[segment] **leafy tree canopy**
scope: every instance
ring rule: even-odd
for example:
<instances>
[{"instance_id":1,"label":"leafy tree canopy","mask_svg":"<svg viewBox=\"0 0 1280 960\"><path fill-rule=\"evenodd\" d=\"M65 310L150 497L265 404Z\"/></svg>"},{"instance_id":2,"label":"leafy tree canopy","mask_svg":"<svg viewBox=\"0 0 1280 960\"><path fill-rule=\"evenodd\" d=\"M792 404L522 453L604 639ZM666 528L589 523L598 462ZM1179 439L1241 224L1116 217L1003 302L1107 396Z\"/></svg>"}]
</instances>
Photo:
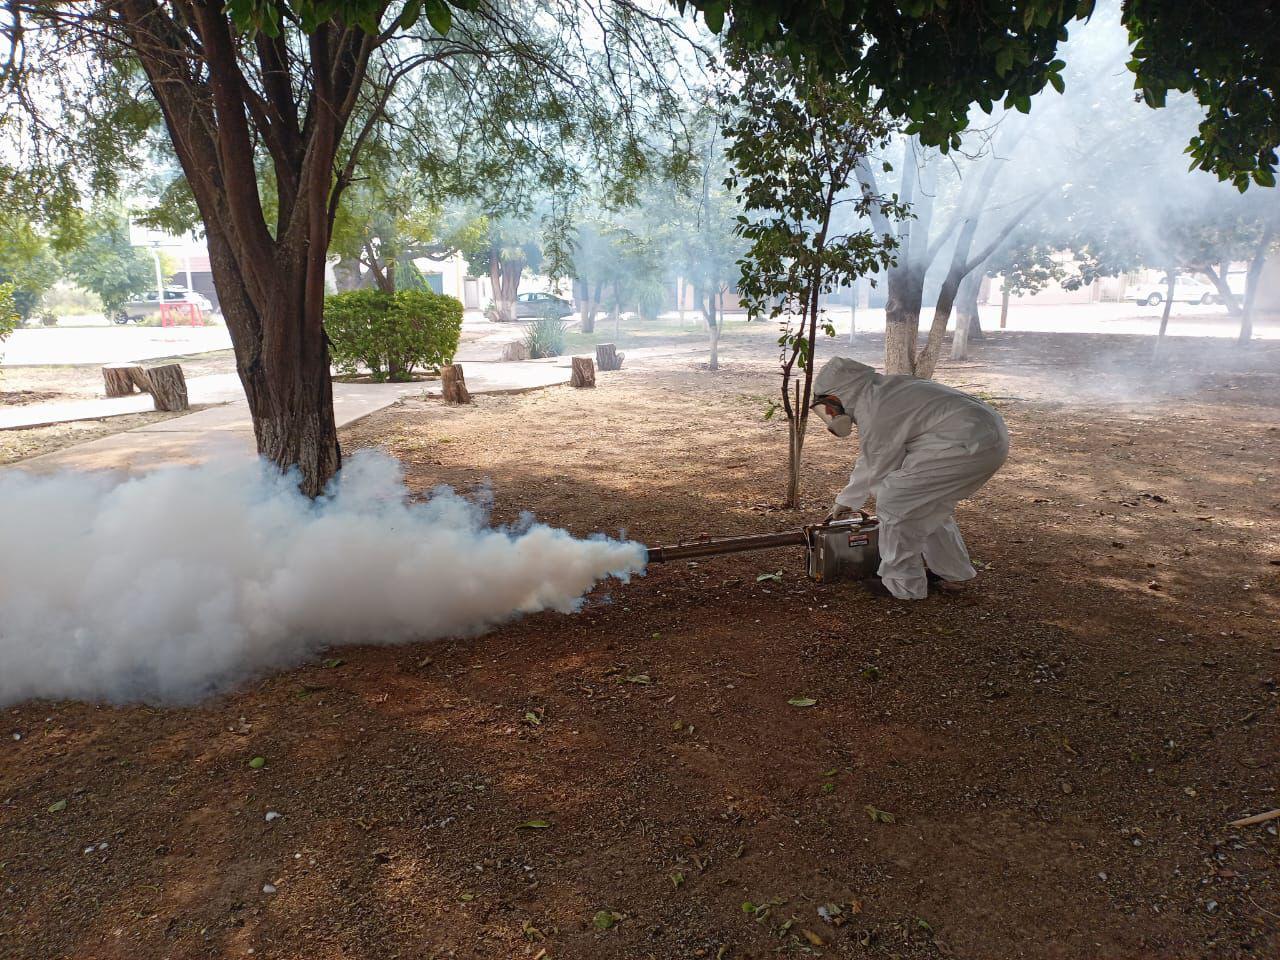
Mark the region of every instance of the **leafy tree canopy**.
<instances>
[{"instance_id":1,"label":"leafy tree canopy","mask_svg":"<svg viewBox=\"0 0 1280 960\"><path fill-rule=\"evenodd\" d=\"M997 102L1027 113L1031 97L1048 85L1062 91L1064 61L1056 55L1072 24L1092 16L1095 0L970 0L910 0L894 3L866 0L781 4L771 0L672 0L679 9L697 8L713 31L723 30L755 47L774 45L875 97L882 110L907 121L907 130L929 145L956 147L974 103L988 113ZM1123 19L1134 48L1130 64L1139 96L1152 106L1161 106L1170 90L1191 92L1206 114L1188 149L1195 165L1243 188L1251 181L1267 187L1275 184L1276 149L1280 141L1280 34L1275 30L1272 0L1249 0L1216 6L1187 0L1123 0Z\"/></svg>"},{"instance_id":2,"label":"leafy tree canopy","mask_svg":"<svg viewBox=\"0 0 1280 960\"><path fill-rule=\"evenodd\" d=\"M57 281L60 272L58 263L48 240L32 223L12 213L0 214L0 284L10 284L13 306L24 321L35 311L44 293Z\"/></svg>"},{"instance_id":3,"label":"leafy tree canopy","mask_svg":"<svg viewBox=\"0 0 1280 960\"><path fill-rule=\"evenodd\" d=\"M101 206L92 212L86 220L83 241L63 257L63 265L69 277L86 290L98 295L109 314L132 297L154 287L155 273L152 259L141 250L130 245L128 219L121 209L109 206Z\"/></svg>"}]
</instances>

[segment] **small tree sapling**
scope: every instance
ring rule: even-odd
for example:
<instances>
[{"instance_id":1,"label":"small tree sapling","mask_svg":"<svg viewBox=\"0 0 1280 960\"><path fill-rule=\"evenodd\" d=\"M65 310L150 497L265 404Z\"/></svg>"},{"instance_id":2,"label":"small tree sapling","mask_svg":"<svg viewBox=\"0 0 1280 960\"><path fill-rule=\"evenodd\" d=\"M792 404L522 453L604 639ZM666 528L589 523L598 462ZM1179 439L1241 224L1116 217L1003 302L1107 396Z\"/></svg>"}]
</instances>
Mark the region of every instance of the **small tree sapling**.
<instances>
[{"instance_id":1,"label":"small tree sapling","mask_svg":"<svg viewBox=\"0 0 1280 960\"><path fill-rule=\"evenodd\" d=\"M729 53L728 63L740 78L740 87L725 98L731 110L724 124L730 170L725 186L740 192L744 213L738 217L736 232L750 244L740 263L739 292L750 314L780 320L781 404L788 420L789 466L785 506L800 506L800 464L811 398L817 333L820 328L830 337L835 331L820 305L822 295L891 264L896 242L892 236L872 230L864 220L872 210L886 218L901 218L906 211L896 200L851 188L858 165L889 138L891 129L884 117L837 78L820 78L783 55ZM846 203L857 216L842 216Z\"/></svg>"}]
</instances>

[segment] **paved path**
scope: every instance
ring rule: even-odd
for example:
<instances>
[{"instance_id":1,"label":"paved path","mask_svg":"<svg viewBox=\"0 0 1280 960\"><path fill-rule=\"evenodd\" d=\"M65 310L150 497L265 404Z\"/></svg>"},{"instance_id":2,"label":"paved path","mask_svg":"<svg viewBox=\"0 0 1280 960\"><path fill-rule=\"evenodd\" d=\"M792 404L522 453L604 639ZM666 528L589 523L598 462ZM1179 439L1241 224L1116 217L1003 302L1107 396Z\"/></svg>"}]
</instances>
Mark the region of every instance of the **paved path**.
<instances>
[{"instance_id":1,"label":"paved path","mask_svg":"<svg viewBox=\"0 0 1280 960\"><path fill-rule=\"evenodd\" d=\"M34 427L79 420L100 419L155 410L150 394L135 393L123 397L113 398L89 398L77 400L55 401L0 408L0 430ZM243 399L243 389L236 373L196 376L187 380L189 402L194 405L219 404Z\"/></svg>"},{"instance_id":2,"label":"paved path","mask_svg":"<svg viewBox=\"0 0 1280 960\"><path fill-rule=\"evenodd\" d=\"M246 401L241 400L93 440L14 464L16 468L42 473L65 469L88 470L103 469L142 472L164 465L194 464L225 455L252 455L255 446ZM567 358L559 358L565 365L553 360L516 363L469 362L463 366L470 393L481 394L520 392L567 382L570 374ZM439 396L439 383L431 381L405 384L334 384L334 413L339 428L411 395Z\"/></svg>"}]
</instances>

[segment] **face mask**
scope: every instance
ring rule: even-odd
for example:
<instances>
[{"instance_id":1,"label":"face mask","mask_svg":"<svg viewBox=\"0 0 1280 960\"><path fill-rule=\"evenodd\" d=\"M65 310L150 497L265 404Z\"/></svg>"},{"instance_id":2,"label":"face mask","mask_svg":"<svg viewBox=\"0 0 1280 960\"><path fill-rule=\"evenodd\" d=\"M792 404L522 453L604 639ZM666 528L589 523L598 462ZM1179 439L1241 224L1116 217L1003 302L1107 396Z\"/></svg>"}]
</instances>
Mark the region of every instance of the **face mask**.
<instances>
[{"instance_id":1,"label":"face mask","mask_svg":"<svg viewBox=\"0 0 1280 960\"><path fill-rule=\"evenodd\" d=\"M827 420L827 427L830 433L840 438L850 437L854 423L851 417L847 414L840 414Z\"/></svg>"},{"instance_id":2,"label":"face mask","mask_svg":"<svg viewBox=\"0 0 1280 960\"><path fill-rule=\"evenodd\" d=\"M827 413L825 404L819 404L813 408L815 413L822 419L830 433L838 437L843 438L850 436L854 423L853 419L846 413L840 413L833 416Z\"/></svg>"}]
</instances>

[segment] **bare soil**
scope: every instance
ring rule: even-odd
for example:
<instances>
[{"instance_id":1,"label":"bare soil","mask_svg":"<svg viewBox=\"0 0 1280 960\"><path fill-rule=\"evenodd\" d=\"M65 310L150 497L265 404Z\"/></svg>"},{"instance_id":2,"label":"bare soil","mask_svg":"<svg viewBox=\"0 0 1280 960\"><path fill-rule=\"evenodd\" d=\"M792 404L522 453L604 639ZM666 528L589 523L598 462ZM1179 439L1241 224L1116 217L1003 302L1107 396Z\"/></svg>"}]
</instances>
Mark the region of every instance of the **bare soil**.
<instances>
[{"instance_id":1,"label":"bare soil","mask_svg":"<svg viewBox=\"0 0 1280 960\"><path fill-rule=\"evenodd\" d=\"M994 958L1242 958L1280 955L1277 822L1235 830L1229 820L1277 807L1280 651L1280 349L1263 343L1244 353L1179 341L1159 371L1139 365L1149 341L1023 334L988 338L969 363L944 365L939 377L994 397L1014 437L1010 464L958 514L982 573L978 581L914 604L874 598L857 585L818 586L803 579L800 553L786 550L653 568L642 580L599 588L579 614L530 616L480 637L395 648L354 647L192 709L28 703L6 711L0 786L0 954L6 957L557 958L933 957ZM344 449L384 445L404 461L411 487L491 488L500 522L526 510L580 534L621 531L651 544L699 534L785 530L825 511L856 449L810 426L805 513L781 511L785 425L762 415L776 387L768 327L730 343L718 374L684 341L631 358L592 390L558 388L455 408L412 400L345 429ZM872 359L882 346L868 338L854 352Z\"/></svg>"}]
</instances>

